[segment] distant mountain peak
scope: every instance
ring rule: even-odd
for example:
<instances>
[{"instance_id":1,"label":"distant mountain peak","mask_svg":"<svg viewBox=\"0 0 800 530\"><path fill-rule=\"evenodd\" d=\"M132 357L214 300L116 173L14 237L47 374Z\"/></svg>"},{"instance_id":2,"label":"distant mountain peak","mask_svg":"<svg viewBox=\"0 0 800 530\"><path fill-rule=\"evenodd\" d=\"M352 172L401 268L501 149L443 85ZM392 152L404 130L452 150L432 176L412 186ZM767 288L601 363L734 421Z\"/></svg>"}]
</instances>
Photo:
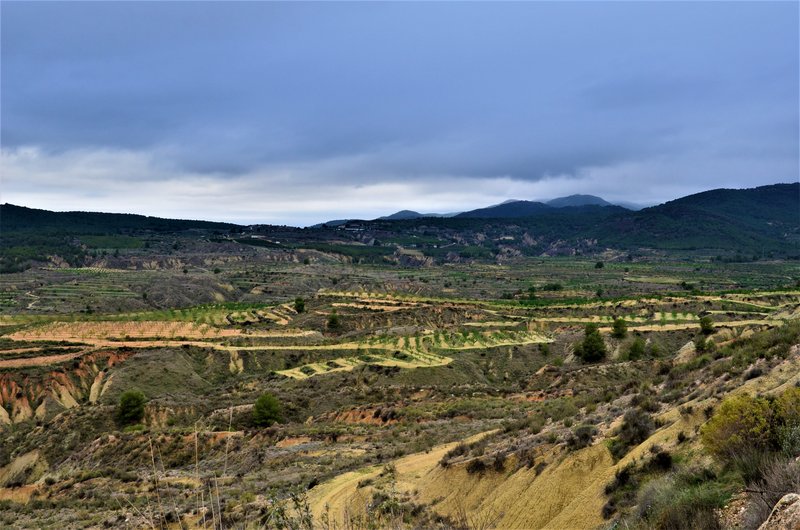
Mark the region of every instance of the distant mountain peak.
<instances>
[{"instance_id":1,"label":"distant mountain peak","mask_svg":"<svg viewBox=\"0 0 800 530\"><path fill-rule=\"evenodd\" d=\"M390 215L380 217L376 220L403 220L436 217L450 217L456 214L427 213L421 213L411 210L402 210Z\"/></svg>"},{"instance_id":2,"label":"distant mountain peak","mask_svg":"<svg viewBox=\"0 0 800 530\"><path fill-rule=\"evenodd\" d=\"M378 219L383 220L393 220L414 219L419 218L425 216L418 212L411 210L401 210L390 215L386 216L379 217Z\"/></svg>"},{"instance_id":3,"label":"distant mountain peak","mask_svg":"<svg viewBox=\"0 0 800 530\"><path fill-rule=\"evenodd\" d=\"M466 218L508 218L525 217L553 209L551 207L540 202L536 202L520 200L509 201L496 205L460 213L455 217Z\"/></svg>"},{"instance_id":4,"label":"distant mountain peak","mask_svg":"<svg viewBox=\"0 0 800 530\"><path fill-rule=\"evenodd\" d=\"M586 206L592 205L595 206L612 206L613 204L597 196L585 194L574 194L567 196L553 199L546 202L547 205L558 208L563 207Z\"/></svg>"}]
</instances>

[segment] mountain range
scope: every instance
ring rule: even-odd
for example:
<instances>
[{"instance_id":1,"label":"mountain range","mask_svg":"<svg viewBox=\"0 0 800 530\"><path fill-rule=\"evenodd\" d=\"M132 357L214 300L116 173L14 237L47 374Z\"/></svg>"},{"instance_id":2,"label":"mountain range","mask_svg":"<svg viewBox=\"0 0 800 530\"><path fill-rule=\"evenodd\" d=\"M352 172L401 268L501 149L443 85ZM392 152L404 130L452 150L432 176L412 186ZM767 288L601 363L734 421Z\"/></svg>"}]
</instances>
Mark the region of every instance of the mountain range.
<instances>
[{"instance_id":1,"label":"mountain range","mask_svg":"<svg viewBox=\"0 0 800 530\"><path fill-rule=\"evenodd\" d=\"M439 213L421 213L411 210L402 210L387 216L380 217L376 220L404 220L421 218L442 217L502 218L524 217L545 211L551 208L591 206L616 206L631 210L640 210L641 206L630 203L612 203L593 195L576 194L557 198L544 202L539 202L513 199L505 201L499 204L483 208L468 211L443 214ZM328 226L334 226L342 224L348 220L336 220L323 223Z\"/></svg>"},{"instance_id":2,"label":"mountain range","mask_svg":"<svg viewBox=\"0 0 800 530\"><path fill-rule=\"evenodd\" d=\"M447 216L404 211L376 220L341 220L305 229L264 225L243 226L229 223L164 219L139 215L83 212L53 212L6 204L0 206L0 271L12 271L55 255L77 263L86 250L79 242L81 236L122 235L139 237L143 235L196 232L202 237L275 248L317 248L325 252L352 253L355 247L359 255L372 248L368 255L379 259L403 245L412 245L433 259L450 259L453 251L463 256L496 257L505 252L523 255L593 253L607 249L630 251L647 248L668 251L702 250L732 256L800 258L800 183L770 185L749 189L717 189L691 195L637 211L611 204L598 197L584 195L560 198L549 202L513 201ZM265 242L264 237L273 237L281 243Z\"/></svg>"}]
</instances>

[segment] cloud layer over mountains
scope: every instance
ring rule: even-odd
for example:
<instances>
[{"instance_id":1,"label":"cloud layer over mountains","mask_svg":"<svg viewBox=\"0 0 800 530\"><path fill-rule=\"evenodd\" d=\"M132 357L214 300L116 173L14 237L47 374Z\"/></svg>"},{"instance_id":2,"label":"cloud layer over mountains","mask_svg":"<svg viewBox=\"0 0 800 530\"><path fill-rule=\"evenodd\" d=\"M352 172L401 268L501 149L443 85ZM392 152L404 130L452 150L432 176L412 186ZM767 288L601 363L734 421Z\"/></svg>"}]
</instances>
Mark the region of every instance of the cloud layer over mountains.
<instances>
[{"instance_id":1,"label":"cloud layer over mountains","mask_svg":"<svg viewBox=\"0 0 800 530\"><path fill-rule=\"evenodd\" d=\"M416 4L160 3L7 3L2 8L2 201L56 210L75 209L117 211L244 222L307 224L342 216L371 218L405 208L421 211L461 211L513 198L535 200L586 192L614 201L654 203L714 187L745 187L798 180L798 5L794 3L597 3Z\"/></svg>"}]
</instances>

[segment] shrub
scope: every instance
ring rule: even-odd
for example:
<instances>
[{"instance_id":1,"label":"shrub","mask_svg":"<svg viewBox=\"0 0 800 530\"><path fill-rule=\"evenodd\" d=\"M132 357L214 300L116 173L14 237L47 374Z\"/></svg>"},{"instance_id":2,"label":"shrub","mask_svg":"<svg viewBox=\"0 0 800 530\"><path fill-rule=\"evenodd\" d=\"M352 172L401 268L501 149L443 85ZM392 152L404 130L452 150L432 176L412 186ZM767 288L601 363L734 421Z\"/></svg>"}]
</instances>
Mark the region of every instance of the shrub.
<instances>
[{"instance_id":1,"label":"shrub","mask_svg":"<svg viewBox=\"0 0 800 530\"><path fill-rule=\"evenodd\" d=\"M478 473L483 473L486 469L486 465L481 458L474 458L468 462L466 467L466 471L471 474Z\"/></svg>"},{"instance_id":2,"label":"shrub","mask_svg":"<svg viewBox=\"0 0 800 530\"><path fill-rule=\"evenodd\" d=\"M575 354L585 362L596 362L602 360L606 355L606 346L596 324L587 324L583 341L575 346Z\"/></svg>"},{"instance_id":3,"label":"shrub","mask_svg":"<svg viewBox=\"0 0 800 530\"><path fill-rule=\"evenodd\" d=\"M650 415L643 411L637 410L630 410L624 414L622 427L620 433L620 437L630 445L638 445L646 440L655 427L654 423Z\"/></svg>"},{"instance_id":4,"label":"shrub","mask_svg":"<svg viewBox=\"0 0 800 530\"><path fill-rule=\"evenodd\" d=\"M649 355L652 357L658 357L661 353L661 347L660 345L656 343L652 343L650 346L649 351Z\"/></svg>"},{"instance_id":5,"label":"shrub","mask_svg":"<svg viewBox=\"0 0 800 530\"><path fill-rule=\"evenodd\" d=\"M744 373L743 377L745 381L756 378L762 376L764 372L763 372L762 368L756 366L750 369Z\"/></svg>"},{"instance_id":6,"label":"shrub","mask_svg":"<svg viewBox=\"0 0 800 530\"><path fill-rule=\"evenodd\" d=\"M632 483L633 479L632 473L633 469L630 464L625 467L616 471L615 474L614 479L605 486L604 491L607 496L618 490L623 488Z\"/></svg>"},{"instance_id":7,"label":"shrub","mask_svg":"<svg viewBox=\"0 0 800 530\"><path fill-rule=\"evenodd\" d=\"M145 395L141 392L137 390L129 390L120 395L119 403L116 412L116 419L119 424L124 426L138 423L143 419L145 407L146 399Z\"/></svg>"},{"instance_id":8,"label":"shrub","mask_svg":"<svg viewBox=\"0 0 800 530\"><path fill-rule=\"evenodd\" d=\"M770 426L773 414L769 402L762 398L754 398L744 394L727 398L721 405L701 431L701 438L704 445L709 452L724 461L730 462L745 453L755 450L763 450L770 445L771 433Z\"/></svg>"},{"instance_id":9,"label":"shrub","mask_svg":"<svg viewBox=\"0 0 800 530\"><path fill-rule=\"evenodd\" d=\"M269 393L265 393L256 400L253 409L253 422L256 426L267 427L280 420L280 403L276 397Z\"/></svg>"},{"instance_id":10,"label":"shrub","mask_svg":"<svg viewBox=\"0 0 800 530\"><path fill-rule=\"evenodd\" d=\"M721 489L715 484L703 484L695 487L685 488L675 488L662 492L662 497L656 499L651 509L653 513L647 518L654 528L669 530L677 530L695 528L702 528L708 530L713 530L722 528L715 512L724 505L729 497L728 493Z\"/></svg>"},{"instance_id":11,"label":"shrub","mask_svg":"<svg viewBox=\"0 0 800 530\"><path fill-rule=\"evenodd\" d=\"M800 426L800 388L796 387L792 387L780 395L775 402L775 410L778 417L783 424L791 426Z\"/></svg>"},{"instance_id":12,"label":"shrub","mask_svg":"<svg viewBox=\"0 0 800 530\"><path fill-rule=\"evenodd\" d=\"M672 455L667 451L661 450L656 453L653 457L650 462L650 468L655 469L666 471L672 468L673 462Z\"/></svg>"},{"instance_id":13,"label":"shrub","mask_svg":"<svg viewBox=\"0 0 800 530\"><path fill-rule=\"evenodd\" d=\"M627 356L629 360L638 360L644 355L645 351L645 344L644 340L640 337L636 337L633 342L629 346L627 352Z\"/></svg>"},{"instance_id":14,"label":"shrub","mask_svg":"<svg viewBox=\"0 0 800 530\"><path fill-rule=\"evenodd\" d=\"M714 334L714 324L713 319L709 316L703 316L699 322L701 332L706 335Z\"/></svg>"},{"instance_id":15,"label":"shrub","mask_svg":"<svg viewBox=\"0 0 800 530\"><path fill-rule=\"evenodd\" d=\"M616 508L615 504L613 500L609 500L602 508L601 514L604 519L609 519L616 512Z\"/></svg>"},{"instance_id":16,"label":"shrub","mask_svg":"<svg viewBox=\"0 0 800 530\"><path fill-rule=\"evenodd\" d=\"M625 320L621 318L616 318L613 323L612 336L616 338L620 338L620 339L625 337L627 333L627 324Z\"/></svg>"},{"instance_id":17,"label":"shrub","mask_svg":"<svg viewBox=\"0 0 800 530\"><path fill-rule=\"evenodd\" d=\"M631 405L637 407L646 412L654 413L658 411L660 407L657 401L654 400L651 395L645 394L640 393L633 396L631 400Z\"/></svg>"},{"instance_id":18,"label":"shrub","mask_svg":"<svg viewBox=\"0 0 800 530\"><path fill-rule=\"evenodd\" d=\"M731 468L735 469L744 481L751 482L759 480L762 476L764 470L775 458L775 453L761 449L752 448L748 448L732 455L726 462Z\"/></svg>"},{"instance_id":19,"label":"shrub","mask_svg":"<svg viewBox=\"0 0 800 530\"><path fill-rule=\"evenodd\" d=\"M334 309L329 316L327 322L327 328L333 330L340 329L341 325L337 311Z\"/></svg>"},{"instance_id":20,"label":"shrub","mask_svg":"<svg viewBox=\"0 0 800 530\"><path fill-rule=\"evenodd\" d=\"M800 425L786 425L778 427L777 433L778 443L783 453L790 457L796 457L800 455Z\"/></svg>"},{"instance_id":21,"label":"shrub","mask_svg":"<svg viewBox=\"0 0 800 530\"><path fill-rule=\"evenodd\" d=\"M505 471L506 454L502 452L495 454L493 462L493 470L499 473Z\"/></svg>"},{"instance_id":22,"label":"shrub","mask_svg":"<svg viewBox=\"0 0 800 530\"><path fill-rule=\"evenodd\" d=\"M451 459L467 454L469 451L469 446L460 441L454 448L449 450L442 458L439 463L443 467L447 467Z\"/></svg>"},{"instance_id":23,"label":"shrub","mask_svg":"<svg viewBox=\"0 0 800 530\"><path fill-rule=\"evenodd\" d=\"M639 409L633 409L625 413L622 424L616 439L611 442L609 448L613 456L618 459L625 455L630 447L640 444L646 440L654 429L655 425L650 415Z\"/></svg>"},{"instance_id":24,"label":"shrub","mask_svg":"<svg viewBox=\"0 0 800 530\"><path fill-rule=\"evenodd\" d=\"M305 302L303 298L299 297L297 297L294 302L294 308L297 313L303 313L305 310Z\"/></svg>"},{"instance_id":25,"label":"shrub","mask_svg":"<svg viewBox=\"0 0 800 530\"><path fill-rule=\"evenodd\" d=\"M568 441L568 446L572 449L576 450L584 448L588 446L592 443L594 437L597 433L596 427L584 424L575 428L572 435Z\"/></svg>"},{"instance_id":26,"label":"shrub","mask_svg":"<svg viewBox=\"0 0 800 530\"><path fill-rule=\"evenodd\" d=\"M712 342L708 340L702 335L699 335L694 341L695 350L699 353L703 353L709 351L710 345Z\"/></svg>"},{"instance_id":27,"label":"shrub","mask_svg":"<svg viewBox=\"0 0 800 530\"><path fill-rule=\"evenodd\" d=\"M788 461L784 458L776 458L763 467L761 480L748 484L746 489L751 493L750 502L745 511L743 528L757 528L767 519L776 503L786 494L800 491L800 462L790 460Z\"/></svg>"}]
</instances>

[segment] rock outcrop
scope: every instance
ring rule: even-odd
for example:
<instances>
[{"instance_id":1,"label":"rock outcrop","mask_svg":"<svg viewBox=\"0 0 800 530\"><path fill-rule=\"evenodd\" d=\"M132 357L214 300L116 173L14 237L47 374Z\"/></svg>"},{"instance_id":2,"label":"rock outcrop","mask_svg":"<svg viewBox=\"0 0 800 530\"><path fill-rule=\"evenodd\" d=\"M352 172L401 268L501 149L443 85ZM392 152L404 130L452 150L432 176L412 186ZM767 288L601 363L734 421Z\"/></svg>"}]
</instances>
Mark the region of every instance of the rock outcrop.
<instances>
[{"instance_id":1,"label":"rock outcrop","mask_svg":"<svg viewBox=\"0 0 800 530\"><path fill-rule=\"evenodd\" d=\"M800 529L800 494L794 493L790 493L780 499L773 509L769 517L759 528L759 530L796 530Z\"/></svg>"}]
</instances>

